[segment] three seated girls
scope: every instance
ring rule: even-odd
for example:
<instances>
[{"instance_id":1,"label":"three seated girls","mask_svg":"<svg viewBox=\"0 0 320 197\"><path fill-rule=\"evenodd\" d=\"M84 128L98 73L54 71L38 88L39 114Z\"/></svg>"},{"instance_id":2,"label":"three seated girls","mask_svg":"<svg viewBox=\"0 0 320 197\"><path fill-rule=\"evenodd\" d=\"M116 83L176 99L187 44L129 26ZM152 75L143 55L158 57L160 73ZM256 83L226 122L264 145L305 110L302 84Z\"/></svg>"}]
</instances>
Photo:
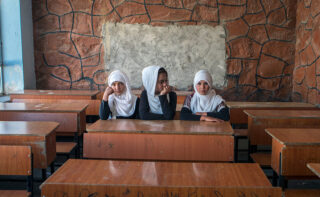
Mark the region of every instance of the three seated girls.
<instances>
[{"instance_id":1,"label":"three seated girls","mask_svg":"<svg viewBox=\"0 0 320 197\"><path fill-rule=\"evenodd\" d=\"M177 96L173 89L169 84L167 71L163 68L158 66L150 66L143 69L142 74L142 80L144 88L140 96L140 99L131 93L130 83L127 76L122 72L118 70L112 72L108 78L108 86L105 90L100 107L99 115L101 120L114 119L131 119L154 120L170 120L174 119L177 101ZM194 93L186 97L180 115L181 120L209 121L216 122L227 121L230 119L229 114L229 110L221 96L217 95L212 87L212 78L209 72L205 70L200 70L195 75L193 83Z\"/></svg>"}]
</instances>

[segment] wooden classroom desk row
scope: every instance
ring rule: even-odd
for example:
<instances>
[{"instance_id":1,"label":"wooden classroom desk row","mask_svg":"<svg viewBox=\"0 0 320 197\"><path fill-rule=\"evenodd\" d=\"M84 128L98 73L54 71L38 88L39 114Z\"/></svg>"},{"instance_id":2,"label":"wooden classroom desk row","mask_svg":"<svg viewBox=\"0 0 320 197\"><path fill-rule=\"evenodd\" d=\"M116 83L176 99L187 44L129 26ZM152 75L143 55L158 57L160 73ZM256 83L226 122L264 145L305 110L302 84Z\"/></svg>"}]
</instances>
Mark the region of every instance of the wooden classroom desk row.
<instances>
[{"instance_id":1,"label":"wooden classroom desk row","mask_svg":"<svg viewBox=\"0 0 320 197\"><path fill-rule=\"evenodd\" d=\"M85 131L86 127L86 115L85 110L87 106L86 104L72 103L62 104L44 103L40 104L30 103L0 103L0 121L54 121L60 123L60 124L56 131L57 135L64 134L81 135Z\"/></svg>"},{"instance_id":2,"label":"wooden classroom desk row","mask_svg":"<svg viewBox=\"0 0 320 197\"><path fill-rule=\"evenodd\" d=\"M129 159L144 160L167 160L190 161L224 161L229 162L234 160L234 143L233 130L229 122L223 122L219 123L199 121L163 120L156 120L152 121L148 120L122 120L99 120L86 129L89 132L84 134L83 157L88 158Z\"/></svg>"},{"instance_id":3,"label":"wooden classroom desk row","mask_svg":"<svg viewBox=\"0 0 320 197\"><path fill-rule=\"evenodd\" d=\"M117 196L136 197L151 196L155 197L172 196L180 197L185 196L201 196L205 197L214 196L253 196L266 197L270 196L277 197L281 197L281 188L272 187L267 178L258 164L211 163L160 162L122 161L98 160L78 160L70 159L41 185L41 195L46 197L63 196Z\"/></svg>"},{"instance_id":4,"label":"wooden classroom desk row","mask_svg":"<svg viewBox=\"0 0 320 197\"><path fill-rule=\"evenodd\" d=\"M60 124L56 122L22 121L0 121L0 145L30 145L32 150L33 156L33 164L34 168L45 169L55 160L56 154L56 134L55 130Z\"/></svg>"},{"instance_id":5,"label":"wooden classroom desk row","mask_svg":"<svg viewBox=\"0 0 320 197\"><path fill-rule=\"evenodd\" d=\"M310 170L320 178L320 163L308 163L307 166Z\"/></svg>"},{"instance_id":6,"label":"wooden classroom desk row","mask_svg":"<svg viewBox=\"0 0 320 197\"><path fill-rule=\"evenodd\" d=\"M315 175L308 169L307 164L310 163L320 163L320 128L316 129L296 128L269 128L265 130L272 138L272 147L271 166L276 173L280 176L289 177L295 177L299 176L308 177Z\"/></svg>"},{"instance_id":7,"label":"wooden classroom desk row","mask_svg":"<svg viewBox=\"0 0 320 197\"><path fill-rule=\"evenodd\" d=\"M243 111L248 115L248 133L250 141L250 145L271 145L271 138L265 131L266 128L320 128L320 109L316 110L247 110Z\"/></svg>"}]
</instances>

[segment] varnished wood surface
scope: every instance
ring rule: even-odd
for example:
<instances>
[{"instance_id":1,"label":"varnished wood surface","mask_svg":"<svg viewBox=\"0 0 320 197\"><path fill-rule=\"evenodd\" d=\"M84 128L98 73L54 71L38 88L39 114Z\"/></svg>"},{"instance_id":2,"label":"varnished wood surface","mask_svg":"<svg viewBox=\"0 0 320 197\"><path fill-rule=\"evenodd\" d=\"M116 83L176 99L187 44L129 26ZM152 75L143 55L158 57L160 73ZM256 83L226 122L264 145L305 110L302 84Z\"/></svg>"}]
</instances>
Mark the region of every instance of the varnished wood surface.
<instances>
[{"instance_id":1,"label":"varnished wood surface","mask_svg":"<svg viewBox=\"0 0 320 197\"><path fill-rule=\"evenodd\" d=\"M11 101L14 103L34 103L39 104L43 103L60 104L73 104L77 103L79 104L88 105L88 106L85 111L86 111L86 115L99 115L99 109L101 102L101 100L96 100L98 99L93 100L83 99L79 100L69 99L49 99L45 98L43 99L12 99Z\"/></svg>"},{"instance_id":2,"label":"varnished wood surface","mask_svg":"<svg viewBox=\"0 0 320 197\"><path fill-rule=\"evenodd\" d=\"M250 156L254 162L259 164L261 166L266 166L270 167L271 165L271 154L269 153L253 153L251 154L250 155Z\"/></svg>"},{"instance_id":3,"label":"varnished wood surface","mask_svg":"<svg viewBox=\"0 0 320 197\"><path fill-rule=\"evenodd\" d=\"M253 118L267 118L271 119L288 118L286 119L293 118L302 118L307 119L305 118L312 119L320 119L320 109L316 110L245 110L244 112L249 116Z\"/></svg>"},{"instance_id":4,"label":"varnished wood surface","mask_svg":"<svg viewBox=\"0 0 320 197\"><path fill-rule=\"evenodd\" d=\"M309 169L319 177L320 177L320 163L308 163L307 166ZM320 193L319 194L320 196Z\"/></svg>"},{"instance_id":5,"label":"varnished wood surface","mask_svg":"<svg viewBox=\"0 0 320 197\"><path fill-rule=\"evenodd\" d=\"M20 98L24 98L22 97L28 95L39 96L85 96L85 97L94 99L99 92L98 90L22 90L24 91L14 92L16 93L11 93L10 96L15 98L19 97Z\"/></svg>"},{"instance_id":6,"label":"varnished wood surface","mask_svg":"<svg viewBox=\"0 0 320 197\"><path fill-rule=\"evenodd\" d=\"M256 164L213 163L153 162L123 161L93 160L78 160L70 159L40 186L42 194L47 197L56 195L62 193L67 196L88 196L93 193L97 196L152 196L156 197L165 196L165 194L171 194L174 196L212 196L212 194L220 196L234 196L239 193L248 195L261 196L281 196L281 192L280 188L273 188L260 167Z\"/></svg>"},{"instance_id":7,"label":"varnished wood surface","mask_svg":"<svg viewBox=\"0 0 320 197\"><path fill-rule=\"evenodd\" d=\"M34 161L33 163L35 168L47 168L54 160L56 156L56 134L55 130L59 124L55 122L46 122L28 121L24 122L12 121L0 121L0 144L5 145L28 145L32 147L32 152L34 157Z\"/></svg>"},{"instance_id":8,"label":"varnished wood surface","mask_svg":"<svg viewBox=\"0 0 320 197\"><path fill-rule=\"evenodd\" d=\"M4 145L0 145L0 158L1 156L0 163L0 175L23 175L27 176L32 174L31 159L31 147L29 146L24 146Z\"/></svg>"},{"instance_id":9,"label":"varnished wood surface","mask_svg":"<svg viewBox=\"0 0 320 197\"><path fill-rule=\"evenodd\" d=\"M320 129L304 128L270 128L265 131L271 136L277 140L282 144L287 145L320 145Z\"/></svg>"},{"instance_id":10,"label":"varnished wood surface","mask_svg":"<svg viewBox=\"0 0 320 197\"><path fill-rule=\"evenodd\" d=\"M51 122L31 121L0 121L0 137L1 135L12 136L46 136L50 134L52 132L59 126L59 123L55 122Z\"/></svg>"},{"instance_id":11,"label":"varnished wood surface","mask_svg":"<svg viewBox=\"0 0 320 197\"><path fill-rule=\"evenodd\" d=\"M57 103L59 104L53 103L39 103L41 104L33 103L0 103L0 112L15 111L20 111L39 112L80 112L85 110L88 105L87 104L79 103Z\"/></svg>"},{"instance_id":12,"label":"varnished wood surface","mask_svg":"<svg viewBox=\"0 0 320 197\"><path fill-rule=\"evenodd\" d=\"M293 102L249 102L231 101L227 101L226 104L230 109L236 108L240 108L244 109L253 108L259 109L260 108L298 108L315 108L317 107L309 103Z\"/></svg>"},{"instance_id":13,"label":"varnished wood surface","mask_svg":"<svg viewBox=\"0 0 320 197\"><path fill-rule=\"evenodd\" d=\"M56 152L61 154L62 153L69 153L76 147L77 143L73 142L56 142Z\"/></svg>"},{"instance_id":14,"label":"varnished wood surface","mask_svg":"<svg viewBox=\"0 0 320 197\"><path fill-rule=\"evenodd\" d=\"M0 190L0 197L29 197L30 195L29 191L28 193L27 190Z\"/></svg>"},{"instance_id":15,"label":"varnished wood surface","mask_svg":"<svg viewBox=\"0 0 320 197\"><path fill-rule=\"evenodd\" d=\"M207 161L232 162L234 159L234 137L229 135L209 135L167 134L137 133L125 133L113 132L115 133L107 132L108 133L100 132L92 132L84 134L83 156L86 158L103 159L149 160L182 161Z\"/></svg>"},{"instance_id":16,"label":"varnished wood surface","mask_svg":"<svg viewBox=\"0 0 320 197\"><path fill-rule=\"evenodd\" d=\"M125 133L123 132L132 133L148 133L171 134L196 134L219 135L233 135L233 130L229 122L225 122L217 123L213 122L197 121L165 120L137 120L119 119L117 120L99 120L97 121L89 127L87 129L88 132L118 132Z\"/></svg>"},{"instance_id":17,"label":"varnished wood surface","mask_svg":"<svg viewBox=\"0 0 320 197\"><path fill-rule=\"evenodd\" d=\"M318 189L319 190L313 189L286 189L284 192L284 196L282 197L319 197L320 195L320 190Z\"/></svg>"}]
</instances>

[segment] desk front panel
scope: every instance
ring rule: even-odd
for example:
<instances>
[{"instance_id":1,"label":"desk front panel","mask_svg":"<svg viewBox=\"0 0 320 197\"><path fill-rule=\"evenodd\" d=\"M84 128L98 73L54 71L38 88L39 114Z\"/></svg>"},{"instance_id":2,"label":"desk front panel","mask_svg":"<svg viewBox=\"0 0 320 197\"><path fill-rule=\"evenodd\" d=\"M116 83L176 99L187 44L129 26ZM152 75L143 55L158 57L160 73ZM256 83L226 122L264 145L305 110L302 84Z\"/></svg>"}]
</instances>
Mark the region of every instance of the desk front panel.
<instances>
[{"instance_id":1,"label":"desk front panel","mask_svg":"<svg viewBox=\"0 0 320 197\"><path fill-rule=\"evenodd\" d=\"M151 160L165 160L188 161L224 161L226 162L234 160L234 137L226 135L196 135L174 134L139 134L117 133L91 133L84 133L84 157L89 158L120 159Z\"/></svg>"},{"instance_id":2,"label":"desk front panel","mask_svg":"<svg viewBox=\"0 0 320 197\"><path fill-rule=\"evenodd\" d=\"M56 135L54 130L53 132L52 132L46 136L42 136L14 135L9 134L7 135L3 135L5 134L0 135L0 144L5 145L30 145L33 155L33 164L34 168L38 168L45 169L55 160L56 154Z\"/></svg>"},{"instance_id":3,"label":"desk front panel","mask_svg":"<svg viewBox=\"0 0 320 197\"><path fill-rule=\"evenodd\" d=\"M320 128L320 117L318 118L300 118L280 119L282 118L277 119L253 118L249 116L248 119L248 134L249 132L250 145L271 145L271 136L268 135L265 131L266 128Z\"/></svg>"}]
</instances>

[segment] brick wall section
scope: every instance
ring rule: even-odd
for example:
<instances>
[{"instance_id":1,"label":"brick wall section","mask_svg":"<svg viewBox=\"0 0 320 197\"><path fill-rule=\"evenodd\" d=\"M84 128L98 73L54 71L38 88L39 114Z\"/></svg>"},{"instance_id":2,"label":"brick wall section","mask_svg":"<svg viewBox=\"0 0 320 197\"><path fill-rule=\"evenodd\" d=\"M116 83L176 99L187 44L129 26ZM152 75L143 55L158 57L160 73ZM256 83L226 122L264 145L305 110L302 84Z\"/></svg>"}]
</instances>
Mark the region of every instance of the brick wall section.
<instances>
[{"instance_id":1,"label":"brick wall section","mask_svg":"<svg viewBox=\"0 0 320 197\"><path fill-rule=\"evenodd\" d=\"M102 26L106 21L136 24L137 23L163 26L171 24L184 25L198 25L205 24L214 26L223 24L227 35L226 42L228 71L227 76L228 84L227 88L218 91L228 100L253 100L265 101L280 100L287 101L291 99L292 87L292 76L294 65L295 39L295 26L296 0L133 0L33 0L33 11L37 88L46 89L103 89L107 71L103 69L104 65L102 39Z\"/></svg>"},{"instance_id":2,"label":"brick wall section","mask_svg":"<svg viewBox=\"0 0 320 197\"><path fill-rule=\"evenodd\" d=\"M296 36L296 44L295 63L295 67L293 73L293 100L298 101L308 102L314 104L320 104L320 36L320 1L316 0L298 0L297 5L297 13Z\"/></svg>"}]
</instances>

